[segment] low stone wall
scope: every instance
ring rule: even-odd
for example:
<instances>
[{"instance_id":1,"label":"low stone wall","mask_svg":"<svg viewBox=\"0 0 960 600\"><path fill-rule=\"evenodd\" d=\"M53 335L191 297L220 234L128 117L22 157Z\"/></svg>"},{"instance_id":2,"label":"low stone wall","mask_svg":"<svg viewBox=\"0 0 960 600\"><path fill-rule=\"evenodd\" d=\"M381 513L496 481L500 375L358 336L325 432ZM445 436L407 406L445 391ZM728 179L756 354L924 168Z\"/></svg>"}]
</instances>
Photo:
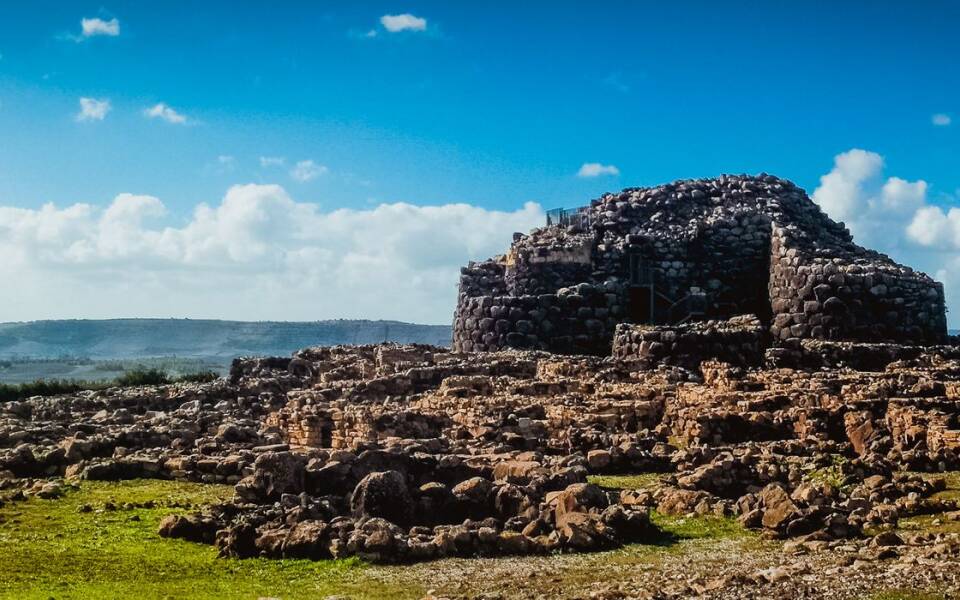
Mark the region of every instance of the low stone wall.
<instances>
[{"instance_id":1,"label":"low stone wall","mask_svg":"<svg viewBox=\"0 0 960 600\"><path fill-rule=\"evenodd\" d=\"M583 354L604 355L609 354L615 326L624 319L624 288L620 283L610 282L602 285L583 284L559 290L556 294L545 294L537 296L486 296L472 297L461 294L453 330L453 349L458 352L491 351L506 349L536 349L568 354Z\"/></svg>"},{"instance_id":2,"label":"low stone wall","mask_svg":"<svg viewBox=\"0 0 960 600\"><path fill-rule=\"evenodd\" d=\"M753 366L761 364L767 336L765 329L759 320L752 316L742 316L723 321L710 321L670 326L657 326L621 324L617 326L613 342L613 357L620 359L638 359L651 367L660 364L680 366L696 370L703 361L716 360L740 366Z\"/></svg>"},{"instance_id":3,"label":"low stone wall","mask_svg":"<svg viewBox=\"0 0 960 600\"><path fill-rule=\"evenodd\" d=\"M922 346L916 345L912 346L883 343L864 343L818 340L795 340L790 344L766 350L764 360L768 368L827 369L848 368L860 371L884 371L892 362L915 359L923 355L936 355L948 359L960 359L960 346L954 345Z\"/></svg>"}]
</instances>

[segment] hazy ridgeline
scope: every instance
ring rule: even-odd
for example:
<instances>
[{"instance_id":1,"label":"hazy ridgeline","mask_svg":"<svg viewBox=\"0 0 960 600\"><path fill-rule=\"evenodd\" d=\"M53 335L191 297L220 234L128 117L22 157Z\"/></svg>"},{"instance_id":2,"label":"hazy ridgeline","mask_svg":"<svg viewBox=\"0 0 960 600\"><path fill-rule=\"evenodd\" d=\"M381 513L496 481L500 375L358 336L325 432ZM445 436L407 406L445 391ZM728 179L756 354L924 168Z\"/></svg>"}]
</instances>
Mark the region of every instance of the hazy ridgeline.
<instances>
[{"instance_id":1,"label":"hazy ridgeline","mask_svg":"<svg viewBox=\"0 0 960 600\"><path fill-rule=\"evenodd\" d=\"M363 344L389 341L450 346L451 326L413 324L393 321L337 320L310 322L248 322L178 319L115 319L111 320L58 320L17 323L0 323L0 383L14 384L43 379L77 379L102 381L116 378L135 368L154 369L167 373L172 377L207 371L224 372L234 357L252 355L287 355L300 348L316 345Z\"/></svg>"}]
</instances>

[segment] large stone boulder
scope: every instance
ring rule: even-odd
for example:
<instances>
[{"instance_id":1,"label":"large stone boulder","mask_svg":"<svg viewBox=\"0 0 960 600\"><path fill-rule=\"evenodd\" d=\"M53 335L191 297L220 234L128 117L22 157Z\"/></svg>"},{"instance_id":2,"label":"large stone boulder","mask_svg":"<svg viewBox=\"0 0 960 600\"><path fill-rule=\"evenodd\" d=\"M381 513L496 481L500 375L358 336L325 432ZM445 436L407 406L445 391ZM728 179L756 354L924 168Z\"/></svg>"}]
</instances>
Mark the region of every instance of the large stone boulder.
<instances>
[{"instance_id":1,"label":"large stone boulder","mask_svg":"<svg viewBox=\"0 0 960 600\"><path fill-rule=\"evenodd\" d=\"M413 517L415 505L408 489L405 476L397 471L387 471L370 473L359 482L353 492L350 501L351 511L355 517L366 518L376 517L385 519L398 525L407 525L411 523Z\"/></svg>"},{"instance_id":2,"label":"large stone boulder","mask_svg":"<svg viewBox=\"0 0 960 600\"><path fill-rule=\"evenodd\" d=\"M330 558L329 545L329 525L323 521L315 520L306 520L298 523L291 528L283 541L282 549L284 557L312 559L316 560Z\"/></svg>"},{"instance_id":3,"label":"large stone boulder","mask_svg":"<svg viewBox=\"0 0 960 600\"><path fill-rule=\"evenodd\" d=\"M213 544L218 527L218 523L212 519L197 515L170 515L161 520L158 532L161 537L181 539L198 543Z\"/></svg>"},{"instance_id":4,"label":"large stone boulder","mask_svg":"<svg viewBox=\"0 0 960 600\"><path fill-rule=\"evenodd\" d=\"M568 486L565 490L556 495L553 501L554 513L558 523L564 514L572 512L588 512L592 510L603 510L608 506L609 502L605 493L597 485L586 483L577 483Z\"/></svg>"},{"instance_id":5,"label":"large stone boulder","mask_svg":"<svg viewBox=\"0 0 960 600\"><path fill-rule=\"evenodd\" d=\"M783 487L775 483L771 483L758 493L763 506L763 514L762 523L764 527L771 529L779 529L784 526L791 520L800 515L799 510Z\"/></svg>"},{"instance_id":6,"label":"large stone boulder","mask_svg":"<svg viewBox=\"0 0 960 600\"><path fill-rule=\"evenodd\" d=\"M304 490L306 460L303 456L287 451L266 452L258 456L254 464L253 474L242 480L236 485L236 491L241 498L253 501L279 500L284 493L298 494Z\"/></svg>"}]
</instances>

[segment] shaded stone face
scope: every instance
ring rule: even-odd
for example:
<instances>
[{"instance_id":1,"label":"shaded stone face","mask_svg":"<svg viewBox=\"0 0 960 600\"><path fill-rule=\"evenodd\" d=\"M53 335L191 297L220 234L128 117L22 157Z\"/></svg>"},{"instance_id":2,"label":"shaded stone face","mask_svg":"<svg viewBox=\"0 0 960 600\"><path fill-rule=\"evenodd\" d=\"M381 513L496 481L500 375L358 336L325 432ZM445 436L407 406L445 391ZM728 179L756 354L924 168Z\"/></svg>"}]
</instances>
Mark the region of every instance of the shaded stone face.
<instances>
[{"instance_id":1,"label":"shaded stone face","mask_svg":"<svg viewBox=\"0 0 960 600\"><path fill-rule=\"evenodd\" d=\"M681 322L755 315L769 332L773 345L788 346L800 339L819 339L926 344L943 342L946 326L942 285L875 252L857 246L845 226L829 219L795 184L769 175L679 181L653 188L629 189L594 200L573 226L555 225L517 236L505 256L463 267L454 325L454 349L464 351L487 351L508 348L531 348L565 353L610 354L615 327L621 323L673 325Z\"/></svg>"}]
</instances>

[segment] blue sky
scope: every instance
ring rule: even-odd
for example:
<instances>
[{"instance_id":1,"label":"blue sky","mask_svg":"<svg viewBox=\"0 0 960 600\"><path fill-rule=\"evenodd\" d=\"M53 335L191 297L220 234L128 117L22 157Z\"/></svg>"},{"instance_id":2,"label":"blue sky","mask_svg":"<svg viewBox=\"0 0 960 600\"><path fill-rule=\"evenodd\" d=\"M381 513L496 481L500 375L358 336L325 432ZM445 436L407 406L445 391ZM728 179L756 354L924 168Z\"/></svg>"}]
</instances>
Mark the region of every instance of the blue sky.
<instances>
[{"instance_id":1,"label":"blue sky","mask_svg":"<svg viewBox=\"0 0 960 600\"><path fill-rule=\"evenodd\" d=\"M0 36L0 204L35 220L46 202L62 212L75 205L90 205L89 230L121 193L158 200L137 202L136 223L150 231L190 227L201 204L221 208L231 186L249 184L250 202L280 202L278 194L323 216L342 208L369 214L381 205L447 206L460 202L523 226L532 219L525 202L547 208L582 204L605 191L728 172L770 172L793 180L813 193L841 154L860 148L883 158L870 177L878 189L889 176L925 184L922 207L942 210L920 234L877 235L895 256L949 276L956 257L949 212L960 188L960 35L960 5L955 3L833 2L520 3L410 2L35 2L5 5ZM38 300L55 290L46 282L0 309L0 320L60 316L216 316L284 318L263 293L219 314L223 298L209 291L170 305L150 302L156 292L184 281L161 280L172 265L126 252L131 265L77 258L75 235L70 273L86 267L136 289L158 286L129 303L107 302L92 289L72 306ZM453 298L425 307L421 298L374 315L346 291L328 304L316 304L317 283L288 318L380 316L444 323ZM412 270L446 291L456 261L506 245L510 233L450 249L444 274ZM604 165L594 177L577 176L583 164ZM53 276L33 263L29 274L37 281ZM100 103L81 119L81 98ZM876 191L863 190L865 205Z\"/></svg>"}]
</instances>

